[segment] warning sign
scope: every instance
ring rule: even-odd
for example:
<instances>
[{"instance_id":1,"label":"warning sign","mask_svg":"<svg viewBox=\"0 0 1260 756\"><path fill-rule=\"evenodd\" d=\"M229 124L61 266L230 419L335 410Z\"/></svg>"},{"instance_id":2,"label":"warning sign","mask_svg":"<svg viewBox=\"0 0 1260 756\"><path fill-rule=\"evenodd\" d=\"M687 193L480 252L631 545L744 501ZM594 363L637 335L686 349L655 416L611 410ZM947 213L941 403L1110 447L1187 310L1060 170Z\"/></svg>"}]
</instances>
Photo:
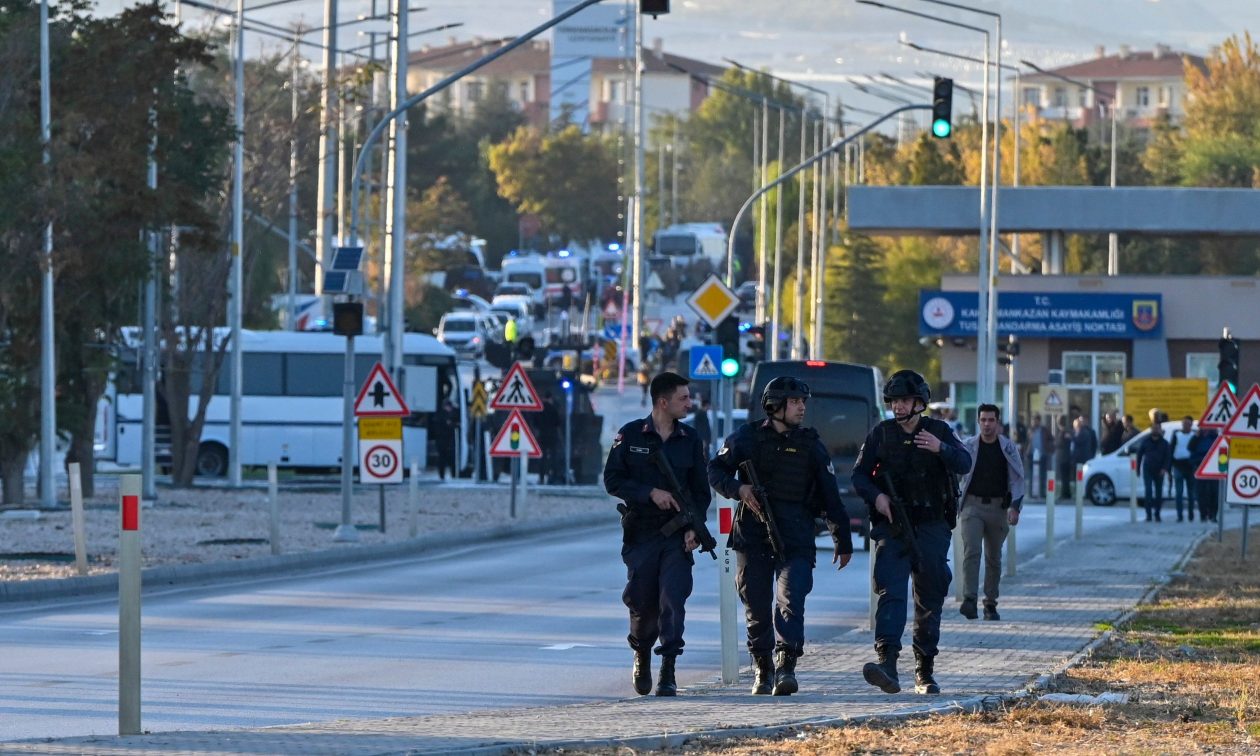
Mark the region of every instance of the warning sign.
<instances>
[{"instance_id":1,"label":"warning sign","mask_svg":"<svg viewBox=\"0 0 1260 756\"><path fill-rule=\"evenodd\" d=\"M1237 405L1237 411L1223 430L1224 435L1236 437L1251 437L1260 438L1260 385L1253 384L1244 397Z\"/></svg>"},{"instance_id":2,"label":"warning sign","mask_svg":"<svg viewBox=\"0 0 1260 756\"><path fill-rule=\"evenodd\" d=\"M541 448L525 420L518 410L512 410L504 424L492 442L489 453L493 457L519 457L523 450L531 458L538 458L542 456Z\"/></svg>"},{"instance_id":3,"label":"warning sign","mask_svg":"<svg viewBox=\"0 0 1260 756\"><path fill-rule=\"evenodd\" d=\"M1217 392L1199 420L1198 424L1200 428L1217 429L1223 429L1232 417L1237 406L1237 399L1227 382L1222 381L1219 386Z\"/></svg>"},{"instance_id":4,"label":"warning sign","mask_svg":"<svg viewBox=\"0 0 1260 756\"><path fill-rule=\"evenodd\" d=\"M1203 480L1223 480L1227 477L1230 449L1229 438L1225 436L1218 436L1197 470L1194 477Z\"/></svg>"},{"instance_id":5,"label":"warning sign","mask_svg":"<svg viewBox=\"0 0 1260 756\"><path fill-rule=\"evenodd\" d=\"M490 408L495 410L538 411L542 410L542 404L521 363L517 362L513 364L501 382L499 388L490 404Z\"/></svg>"},{"instance_id":6,"label":"warning sign","mask_svg":"<svg viewBox=\"0 0 1260 756\"><path fill-rule=\"evenodd\" d=\"M377 362L369 373L357 396L354 406L354 413L357 417L372 416L384 417L407 416L411 414L399 391L381 363Z\"/></svg>"}]
</instances>

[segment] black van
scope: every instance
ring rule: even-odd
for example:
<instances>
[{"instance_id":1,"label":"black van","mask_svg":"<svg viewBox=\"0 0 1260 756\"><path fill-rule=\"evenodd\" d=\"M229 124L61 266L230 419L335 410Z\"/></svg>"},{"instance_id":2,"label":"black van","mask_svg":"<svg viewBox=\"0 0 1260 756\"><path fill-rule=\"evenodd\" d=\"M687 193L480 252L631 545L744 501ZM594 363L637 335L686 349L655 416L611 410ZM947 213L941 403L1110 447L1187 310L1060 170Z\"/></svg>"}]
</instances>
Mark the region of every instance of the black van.
<instances>
[{"instance_id":1,"label":"black van","mask_svg":"<svg viewBox=\"0 0 1260 756\"><path fill-rule=\"evenodd\" d=\"M852 531L863 536L863 547L869 550L869 519L866 503L851 490L850 475L860 449L869 430L883 419L881 391L882 375L877 368L861 364L809 360L805 361L764 361L757 363L752 374L748 416L749 422L760 422L765 416L760 403L761 395L768 381L781 376L791 376L803 381L810 387L811 397L807 405L805 425L816 428L831 455L842 498L848 512Z\"/></svg>"}]
</instances>

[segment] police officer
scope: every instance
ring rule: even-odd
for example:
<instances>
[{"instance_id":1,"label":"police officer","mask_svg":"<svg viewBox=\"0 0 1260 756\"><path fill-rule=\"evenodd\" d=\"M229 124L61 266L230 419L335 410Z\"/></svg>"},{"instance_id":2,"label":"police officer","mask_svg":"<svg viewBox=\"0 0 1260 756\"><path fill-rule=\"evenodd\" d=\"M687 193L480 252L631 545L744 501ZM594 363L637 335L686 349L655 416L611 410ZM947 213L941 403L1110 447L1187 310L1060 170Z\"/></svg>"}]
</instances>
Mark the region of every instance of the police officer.
<instances>
[{"instance_id":1,"label":"police officer","mask_svg":"<svg viewBox=\"0 0 1260 756\"><path fill-rule=\"evenodd\" d=\"M651 456L659 448L695 507L706 512L712 497L705 477L706 457L700 437L693 428L679 421L692 410L687 379L673 372L662 372L653 378L649 387L652 403L651 415L623 425L616 435L603 472L606 492L624 502L622 559L627 568L628 581L622 595L630 616L629 644L634 652L632 679L637 694L646 695L652 691L651 650L659 639L655 652L661 660L656 696L676 696L675 659L683 650L685 602L692 590L692 552L698 545L694 530L683 528L667 534L663 531L682 509L682 503L671 494L664 475Z\"/></svg>"},{"instance_id":2,"label":"police officer","mask_svg":"<svg viewBox=\"0 0 1260 756\"><path fill-rule=\"evenodd\" d=\"M721 495L740 501L730 537L730 547L738 551L736 584L745 608L748 645L755 671L753 695L789 695L799 690L794 668L804 646L804 602L813 585L812 571L815 565L815 516L824 516L835 544L832 562L844 568L853 556L848 521L828 454L815 429L801 427L810 393L806 383L786 375L771 380L764 388L761 401L767 417L762 423L747 423L730 436L708 467L709 482ZM765 526L757 516L761 506L738 465L750 459L766 494L782 540L783 560L774 558Z\"/></svg>"},{"instance_id":3,"label":"police officer","mask_svg":"<svg viewBox=\"0 0 1260 756\"><path fill-rule=\"evenodd\" d=\"M852 484L870 507L874 548L873 582L878 596L874 647L879 661L863 666L864 680L889 694L901 691L896 666L907 615L907 580L912 580L914 597L913 647L916 660L916 692L924 695L941 692L933 676L933 661L937 653L942 606L952 578L947 557L956 516L956 489L952 476L969 473L972 459L947 423L922 415L930 400L930 387L921 375L911 370L899 370L883 386L883 397L895 417L878 424L867 436L852 473ZM916 564L910 544L910 535L893 529L892 490L905 510L920 554Z\"/></svg>"}]
</instances>

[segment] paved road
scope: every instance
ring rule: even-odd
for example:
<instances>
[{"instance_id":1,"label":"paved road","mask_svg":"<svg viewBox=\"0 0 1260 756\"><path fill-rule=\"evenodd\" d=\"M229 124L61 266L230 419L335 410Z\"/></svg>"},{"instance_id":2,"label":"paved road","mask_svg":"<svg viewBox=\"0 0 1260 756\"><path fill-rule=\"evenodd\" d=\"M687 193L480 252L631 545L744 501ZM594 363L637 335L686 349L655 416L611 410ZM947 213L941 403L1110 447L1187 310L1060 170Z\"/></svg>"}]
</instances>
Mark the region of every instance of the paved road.
<instances>
[{"instance_id":1,"label":"paved road","mask_svg":"<svg viewBox=\"0 0 1260 756\"><path fill-rule=\"evenodd\" d=\"M628 695L625 609L619 600L625 572L616 557L620 535L612 526L288 578L170 590L144 598L144 725L150 730L256 727L337 719L439 714L490 708L555 705L620 699ZM0 680L0 740L113 732L116 728L117 610L109 600L78 600L33 609L0 611L0 644L7 652ZM839 574L828 565L829 553L821 552L815 590L808 603L808 639L820 642L866 625L868 561L860 547L853 564ZM687 652L680 662L680 683L685 686L711 678L719 668L716 566L705 556L696 570L696 591L689 605ZM1044 507L1031 506L1020 529L1022 559L1034 558L1044 541ZM1127 510L1087 508L1090 535L1128 523ZM1061 536L1071 540L1071 507L1057 509Z\"/></svg>"}]
</instances>

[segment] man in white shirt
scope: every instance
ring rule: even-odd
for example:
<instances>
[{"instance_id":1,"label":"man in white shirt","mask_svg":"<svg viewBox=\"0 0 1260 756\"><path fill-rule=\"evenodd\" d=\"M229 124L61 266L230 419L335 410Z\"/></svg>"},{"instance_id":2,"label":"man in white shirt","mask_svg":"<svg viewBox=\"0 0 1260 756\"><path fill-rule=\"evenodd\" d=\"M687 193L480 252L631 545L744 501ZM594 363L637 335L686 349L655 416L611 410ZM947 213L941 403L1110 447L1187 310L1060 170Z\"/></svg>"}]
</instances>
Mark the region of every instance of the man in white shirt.
<instances>
[{"instance_id":1,"label":"man in white shirt","mask_svg":"<svg viewBox=\"0 0 1260 756\"><path fill-rule=\"evenodd\" d=\"M1194 420L1190 415L1182 418L1181 428L1173 431L1170 440L1172 455L1173 481L1177 521L1183 521L1183 490L1185 495L1185 515L1193 523L1196 501L1196 486L1194 476L1195 470L1191 460L1192 453L1191 446L1195 433L1192 429Z\"/></svg>"}]
</instances>

